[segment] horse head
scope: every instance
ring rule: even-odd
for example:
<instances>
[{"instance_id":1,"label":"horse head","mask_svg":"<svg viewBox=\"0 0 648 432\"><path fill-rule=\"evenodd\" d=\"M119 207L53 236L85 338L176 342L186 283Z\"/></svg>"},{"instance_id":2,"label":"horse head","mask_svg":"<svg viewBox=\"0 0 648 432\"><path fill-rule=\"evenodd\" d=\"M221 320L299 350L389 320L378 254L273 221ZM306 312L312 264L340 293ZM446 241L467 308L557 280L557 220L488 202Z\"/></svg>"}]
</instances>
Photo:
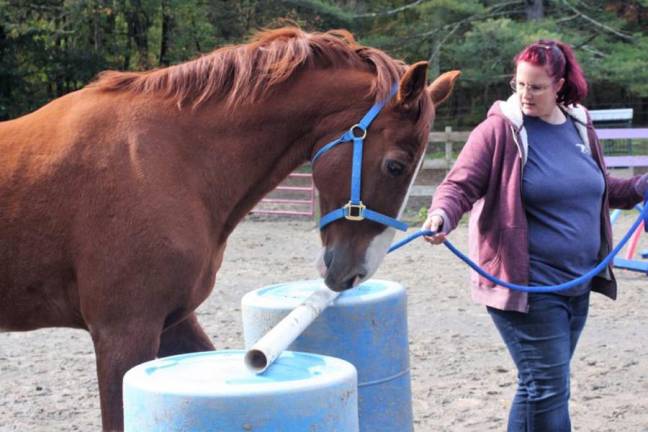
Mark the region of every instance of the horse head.
<instances>
[{"instance_id":1,"label":"horse head","mask_svg":"<svg viewBox=\"0 0 648 432\"><path fill-rule=\"evenodd\" d=\"M314 181L320 192L321 230L323 250L317 265L327 286L337 292L351 288L370 277L377 269L387 252L397 228L403 230L407 227L396 219L403 213L409 191L423 160L436 107L448 97L458 76L458 71L445 72L427 87L426 80L427 62L420 62L409 67L392 89L392 96L387 100L376 103L362 119L356 119L341 137L329 143L318 143L312 160Z\"/></svg>"}]
</instances>

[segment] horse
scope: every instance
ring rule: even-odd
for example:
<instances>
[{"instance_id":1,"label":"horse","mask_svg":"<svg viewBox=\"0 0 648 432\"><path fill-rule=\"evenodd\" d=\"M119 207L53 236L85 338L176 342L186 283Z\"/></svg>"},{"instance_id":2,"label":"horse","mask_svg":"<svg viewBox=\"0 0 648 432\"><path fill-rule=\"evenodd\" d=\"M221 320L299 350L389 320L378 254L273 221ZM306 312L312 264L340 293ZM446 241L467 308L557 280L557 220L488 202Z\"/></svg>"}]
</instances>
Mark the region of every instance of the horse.
<instances>
[{"instance_id":1,"label":"horse","mask_svg":"<svg viewBox=\"0 0 648 432\"><path fill-rule=\"evenodd\" d=\"M307 32L295 26L261 31L244 44L227 46L181 64L143 72L105 71L83 88L56 99L27 115L0 123L0 330L25 331L46 327L68 327L88 330L95 349L103 431L123 431L122 380L124 373L137 364L159 357L215 349L196 318L195 310L212 291L230 233L263 196L345 130L349 142L365 139L361 162L352 162L356 147L342 143L319 157L312 169L323 213L334 212L352 203L321 230L322 255L318 265L328 287L337 291L349 289L372 275L384 257L395 230L387 223L402 213L407 194L423 158L436 108L451 92L459 71L445 72L428 86L426 61L409 66L379 50L358 44L348 31ZM363 179L356 193L362 203L347 199L352 188L351 172ZM357 122L378 103L380 107L368 129ZM365 217L365 209L382 216L378 219Z\"/></svg>"}]
</instances>

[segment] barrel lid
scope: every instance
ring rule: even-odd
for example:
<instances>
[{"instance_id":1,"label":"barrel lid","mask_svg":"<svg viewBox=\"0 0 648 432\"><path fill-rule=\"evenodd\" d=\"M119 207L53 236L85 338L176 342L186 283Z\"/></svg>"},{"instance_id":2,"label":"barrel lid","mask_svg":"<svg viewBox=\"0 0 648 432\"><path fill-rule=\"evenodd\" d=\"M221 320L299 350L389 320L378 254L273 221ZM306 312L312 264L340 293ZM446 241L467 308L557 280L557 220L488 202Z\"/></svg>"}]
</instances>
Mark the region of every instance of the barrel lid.
<instances>
[{"instance_id":1,"label":"barrel lid","mask_svg":"<svg viewBox=\"0 0 648 432\"><path fill-rule=\"evenodd\" d=\"M158 359L141 364L128 371L124 378L124 388L136 388L153 393L200 396L244 396L258 394L294 393L339 382L352 380L355 386L356 370L351 363L337 358L315 354L286 351L262 374L255 374L249 371L244 362L245 350L223 350L179 355Z\"/></svg>"},{"instance_id":2,"label":"barrel lid","mask_svg":"<svg viewBox=\"0 0 648 432\"><path fill-rule=\"evenodd\" d=\"M326 288L323 279L314 279L283 283L269 286L255 290L246 294L242 300L242 305L255 305L259 303L266 307L294 308L315 291ZM351 306L358 303L364 303L383 300L387 297L404 294L404 288L398 283L391 281L375 279L371 279L351 289L343 292L335 301L334 306Z\"/></svg>"}]
</instances>

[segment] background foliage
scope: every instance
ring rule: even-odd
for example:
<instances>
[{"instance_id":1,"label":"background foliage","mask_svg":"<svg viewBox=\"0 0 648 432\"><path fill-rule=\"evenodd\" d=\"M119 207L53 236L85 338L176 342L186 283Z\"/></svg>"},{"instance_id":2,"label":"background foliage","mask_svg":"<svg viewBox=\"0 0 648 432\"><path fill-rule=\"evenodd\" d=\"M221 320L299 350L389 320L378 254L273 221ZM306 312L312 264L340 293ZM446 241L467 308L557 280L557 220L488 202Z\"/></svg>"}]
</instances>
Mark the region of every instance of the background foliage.
<instances>
[{"instance_id":1,"label":"background foliage","mask_svg":"<svg viewBox=\"0 0 648 432\"><path fill-rule=\"evenodd\" d=\"M100 71L105 69L138 70L165 66L184 61L224 45L242 42L257 29L279 25L287 19L309 30L324 30L343 27L351 30L362 43L377 47L409 62L425 59L430 61L430 79L443 71L457 68L463 71L458 91L438 115L437 128L447 125L467 129L482 119L493 100L507 97L512 58L524 45L541 37L558 38L573 45L592 87L586 104L591 108L632 107L635 112L634 125L648 125L648 0L614 1L582 0L496 0L492 1L412 0L91 0L0 0L0 119L11 119L35 109L48 101L85 85Z\"/></svg>"}]
</instances>

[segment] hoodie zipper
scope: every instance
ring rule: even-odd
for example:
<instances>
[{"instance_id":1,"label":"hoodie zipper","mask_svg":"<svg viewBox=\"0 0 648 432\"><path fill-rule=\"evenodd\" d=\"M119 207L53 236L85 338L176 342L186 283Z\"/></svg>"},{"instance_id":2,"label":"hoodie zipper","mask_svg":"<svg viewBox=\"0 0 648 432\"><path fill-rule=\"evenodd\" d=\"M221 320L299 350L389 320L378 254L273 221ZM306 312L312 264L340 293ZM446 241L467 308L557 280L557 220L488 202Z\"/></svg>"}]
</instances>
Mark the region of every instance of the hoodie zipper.
<instances>
[{"instance_id":1,"label":"hoodie zipper","mask_svg":"<svg viewBox=\"0 0 648 432\"><path fill-rule=\"evenodd\" d=\"M525 209L524 202L524 198L522 193L523 179L523 173L525 165L524 160L523 147L520 141L521 137L515 129L512 123L510 125L514 142L518 150L518 156L520 160L519 189L520 200L522 211L523 219L525 223L525 234L527 245L528 243L528 222ZM529 256L529 260L527 263L528 272L527 279L527 284L530 278L530 254ZM529 307L527 302L526 308L528 312ZM528 153L528 147L527 150Z\"/></svg>"},{"instance_id":2,"label":"hoodie zipper","mask_svg":"<svg viewBox=\"0 0 648 432\"><path fill-rule=\"evenodd\" d=\"M520 185L522 185L523 172L524 166L524 160L523 149L522 145L519 141L519 135L512 124L508 125L510 126L513 138L514 141L518 151L518 156L520 160ZM521 194L521 189L520 192Z\"/></svg>"}]
</instances>

